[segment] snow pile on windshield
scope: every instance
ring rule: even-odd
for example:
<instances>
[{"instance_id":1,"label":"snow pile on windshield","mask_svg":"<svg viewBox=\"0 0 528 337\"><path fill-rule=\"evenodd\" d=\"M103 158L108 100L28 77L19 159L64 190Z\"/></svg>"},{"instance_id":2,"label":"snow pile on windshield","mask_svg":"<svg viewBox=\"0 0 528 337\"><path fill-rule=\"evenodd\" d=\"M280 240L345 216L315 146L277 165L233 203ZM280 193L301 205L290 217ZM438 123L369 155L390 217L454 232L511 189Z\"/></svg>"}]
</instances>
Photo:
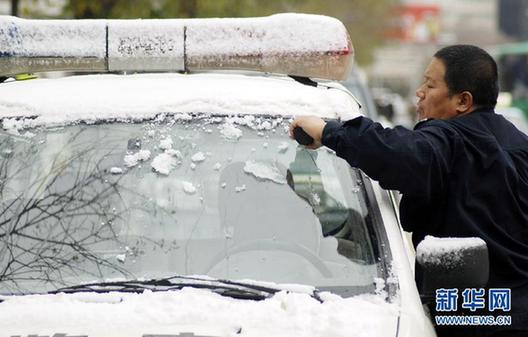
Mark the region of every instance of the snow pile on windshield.
<instances>
[{"instance_id":1,"label":"snow pile on windshield","mask_svg":"<svg viewBox=\"0 0 528 337\"><path fill-rule=\"evenodd\" d=\"M281 153L283 153L287 151L289 146L288 143L284 142L279 145L278 150Z\"/></svg>"},{"instance_id":2,"label":"snow pile on windshield","mask_svg":"<svg viewBox=\"0 0 528 337\"><path fill-rule=\"evenodd\" d=\"M201 152L197 152L191 157L191 161L194 162L201 162L205 160L205 155Z\"/></svg>"},{"instance_id":3,"label":"snow pile on windshield","mask_svg":"<svg viewBox=\"0 0 528 337\"><path fill-rule=\"evenodd\" d=\"M110 173L115 174L121 174L123 173L123 169L122 169L118 167L113 167L111 168L110 169Z\"/></svg>"},{"instance_id":4,"label":"snow pile on windshield","mask_svg":"<svg viewBox=\"0 0 528 337\"><path fill-rule=\"evenodd\" d=\"M174 157L167 153L161 153L154 158L151 164L151 167L157 172L164 175L168 175L173 168L177 165L177 161Z\"/></svg>"},{"instance_id":5,"label":"snow pile on windshield","mask_svg":"<svg viewBox=\"0 0 528 337\"><path fill-rule=\"evenodd\" d=\"M271 130L277 127L277 125L281 123L283 119L279 117L271 121L267 120L262 121L261 119L253 115L247 115L243 116L235 116L227 118L226 121L227 123L240 125L242 126L246 126L254 130L262 131L263 130Z\"/></svg>"},{"instance_id":6,"label":"snow pile on windshield","mask_svg":"<svg viewBox=\"0 0 528 337\"><path fill-rule=\"evenodd\" d=\"M426 236L423 241L418 244L416 251L417 260L422 263L442 264L448 261L455 263L459 262L462 258L462 254L465 250L473 248L486 246L485 241L478 237L460 238L440 238L432 236Z\"/></svg>"},{"instance_id":7,"label":"snow pile on windshield","mask_svg":"<svg viewBox=\"0 0 528 337\"><path fill-rule=\"evenodd\" d=\"M347 116L359 116L359 108L354 99L343 90L306 86L287 78L270 78L255 76L216 74L137 74L133 75L93 75L79 76L56 79L41 79L4 83L0 87L0 118L4 118L3 125L4 129L19 129L47 125L65 125L81 121L92 123L102 120L138 120L155 118L162 113L169 113L193 118L189 115L203 113L217 115L262 115L273 116L316 115L327 118L335 118ZM233 124L223 125L223 133L226 138L235 139L242 136ZM241 117L234 122L252 127L253 120ZM273 128L273 125L259 124L262 129Z\"/></svg>"},{"instance_id":8,"label":"snow pile on windshield","mask_svg":"<svg viewBox=\"0 0 528 337\"><path fill-rule=\"evenodd\" d=\"M163 150L173 149L172 148L173 142L171 137L169 136L166 138L164 138L160 140L159 148Z\"/></svg>"},{"instance_id":9,"label":"snow pile on windshield","mask_svg":"<svg viewBox=\"0 0 528 337\"><path fill-rule=\"evenodd\" d=\"M148 150L141 150L136 153L132 154L127 154L124 158L124 160L125 166L130 167L136 166L140 161L145 161L149 159L152 153Z\"/></svg>"},{"instance_id":10,"label":"snow pile on windshield","mask_svg":"<svg viewBox=\"0 0 528 337\"><path fill-rule=\"evenodd\" d=\"M231 123L225 123L225 124L221 126L221 130L220 133L227 139L232 139L236 140L240 138L243 134L241 130Z\"/></svg>"},{"instance_id":11,"label":"snow pile on windshield","mask_svg":"<svg viewBox=\"0 0 528 337\"><path fill-rule=\"evenodd\" d=\"M184 192L188 194L192 194L196 193L197 189L196 188L191 182L183 181L182 184Z\"/></svg>"},{"instance_id":12,"label":"snow pile on windshield","mask_svg":"<svg viewBox=\"0 0 528 337\"><path fill-rule=\"evenodd\" d=\"M283 173L282 174L276 166L266 162L259 162L251 160L247 160L244 167L244 172L245 172L263 180L268 180L280 184L286 184L286 179Z\"/></svg>"},{"instance_id":13,"label":"snow pile on windshield","mask_svg":"<svg viewBox=\"0 0 528 337\"><path fill-rule=\"evenodd\" d=\"M0 331L6 335L49 334L61 332L71 335L87 335L91 337L128 336L140 336L144 334L167 334L178 335L185 332L200 336L264 336L349 337L352 331L355 337L390 336L395 334L398 306L386 302L377 295L363 295L345 299L329 293L321 293L322 303L304 293L293 293L282 291L263 301L241 300L221 296L203 289L185 288L179 291L155 292L146 291L142 294L118 293L97 294L91 293L16 296L4 298L4 302L0 303Z\"/></svg>"}]
</instances>

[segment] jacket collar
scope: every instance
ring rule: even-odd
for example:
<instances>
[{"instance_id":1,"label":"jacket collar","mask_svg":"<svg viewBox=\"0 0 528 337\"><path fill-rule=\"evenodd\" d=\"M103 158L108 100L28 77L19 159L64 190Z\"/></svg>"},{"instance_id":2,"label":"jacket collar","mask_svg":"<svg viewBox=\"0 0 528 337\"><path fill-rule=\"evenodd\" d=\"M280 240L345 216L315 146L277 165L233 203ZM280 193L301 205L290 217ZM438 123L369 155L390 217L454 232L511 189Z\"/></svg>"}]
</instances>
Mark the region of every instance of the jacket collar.
<instances>
[{"instance_id":1,"label":"jacket collar","mask_svg":"<svg viewBox=\"0 0 528 337\"><path fill-rule=\"evenodd\" d=\"M468 114L466 115L469 115L475 113L493 113L494 111L494 107L492 106L482 106L475 109L475 110ZM424 124L429 121L436 120L433 118L426 118L417 122L413 129L415 129L415 130ZM454 117L457 118L459 117Z\"/></svg>"}]
</instances>

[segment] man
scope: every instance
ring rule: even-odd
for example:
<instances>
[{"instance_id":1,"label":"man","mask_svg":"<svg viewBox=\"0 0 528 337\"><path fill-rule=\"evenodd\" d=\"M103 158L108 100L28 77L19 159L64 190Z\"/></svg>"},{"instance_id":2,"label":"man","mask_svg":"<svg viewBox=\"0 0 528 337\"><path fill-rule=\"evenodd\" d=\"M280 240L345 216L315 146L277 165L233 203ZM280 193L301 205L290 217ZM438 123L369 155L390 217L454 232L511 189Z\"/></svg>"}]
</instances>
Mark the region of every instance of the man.
<instances>
[{"instance_id":1,"label":"man","mask_svg":"<svg viewBox=\"0 0 528 337\"><path fill-rule=\"evenodd\" d=\"M412 131L401 127L385 128L365 117L359 117L342 124L335 121L327 122L315 117L300 117L291 122L290 135L297 126L303 128L315 141L308 147L315 148L324 145L334 150L352 166L360 168L384 188L397 190L402 193L400 208L401 221L404 229L413 233L413 242L415 246L427 235L442 237L479 237L486 241L489 250L490 272L488 287L512 288L511 311L512 327L462 327L459 332L467 336L487 336L495 331L495 336L528 336L528 137L518 130L501 116L494 113L498 92L497 67L491 56L478 47L467 45L456 45L441 49L433 57L425 72L423 84L415 91L418 98L417 111L421 120ZM437 327L438 335L455 336L458 329ZM506 333L499 329L518 330Z\"/></svg>"}]
</instances>

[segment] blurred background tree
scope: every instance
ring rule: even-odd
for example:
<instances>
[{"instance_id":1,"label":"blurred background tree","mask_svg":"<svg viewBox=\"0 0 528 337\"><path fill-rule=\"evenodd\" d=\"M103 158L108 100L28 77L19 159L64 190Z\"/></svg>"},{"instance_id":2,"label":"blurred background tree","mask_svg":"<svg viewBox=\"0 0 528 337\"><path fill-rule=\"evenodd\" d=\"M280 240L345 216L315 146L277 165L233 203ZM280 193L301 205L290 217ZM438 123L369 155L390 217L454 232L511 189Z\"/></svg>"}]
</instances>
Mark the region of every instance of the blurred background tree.
<instances>
[{"instance_id":1,"label":"blurred background tree","mask_svg":"<svg viewBox=\"0 0 528 337\"><path fill-rule=\"evenodd\" d=\"M360 65L367 65L371 62L373 50L383 42L383 34L390 10L397 0L298 0L270 0L266 1L250 0L94 0L67 0L62 17L71 18L186 18L211 17L235 17L264 16L282 12L297 12L330 15L340 19L347 27L352 39L356 51L355 58Z\"/></svg>"},{"instance_id":2,"label":"blurred background tree","mask_svg":"<svg viewBox=\"0 0 528 337\"><path fill-rule=\"evenodd\" d=\"M16 16L18 16L19 1L17 0L11 0L11 15Z\"/></svg>"}]
</instances>

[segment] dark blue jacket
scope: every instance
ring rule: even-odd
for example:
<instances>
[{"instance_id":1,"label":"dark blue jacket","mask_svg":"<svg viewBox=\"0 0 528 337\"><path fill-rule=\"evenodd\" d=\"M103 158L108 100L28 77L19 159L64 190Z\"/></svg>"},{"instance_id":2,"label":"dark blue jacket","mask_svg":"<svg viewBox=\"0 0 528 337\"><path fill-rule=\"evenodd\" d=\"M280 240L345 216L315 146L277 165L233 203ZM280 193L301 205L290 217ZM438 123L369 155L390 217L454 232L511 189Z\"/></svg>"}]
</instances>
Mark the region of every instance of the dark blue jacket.
<instances>
[{"instance_id":1,"label":"dark blue jacket","mask_svg":"<svg viewBox=\"0 0 528 337\"><path fill-rule=\"evenodd\" d=\"M383 188L397 190L402 193L400 208L401 221L404 229L413 233L413 241L415 246L427 235L442 237L480 237L487 243L490 256L490 276L488 287L528 287L528 137L517 129L502 116L489 109L479 109L469 114L449 120L430 120L417 124L413 131L401 127L385 128L367 118L359 117L342 124L334 121L328 122L324 129L322 143L333 150L353 167L359 167L369 176L378 181Z\"/></svg>"}]
</instances>

